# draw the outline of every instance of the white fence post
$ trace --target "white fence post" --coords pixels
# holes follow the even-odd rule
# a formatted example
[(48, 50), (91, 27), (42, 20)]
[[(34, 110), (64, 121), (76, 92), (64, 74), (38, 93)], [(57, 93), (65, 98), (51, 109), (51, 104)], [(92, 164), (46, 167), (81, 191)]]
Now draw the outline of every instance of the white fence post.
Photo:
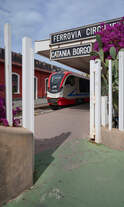
[(101, 143), (101, 61), (100, 59), (96, 59), (95, 62), (95, 133), (96, 131), (95, 142), (97, 143)]
[(108, 116), (107, 103), (107, 96), (102, 96), (101, 99), (101, 122), (102, 126), (104, 126), (105, 127), (108, 123)]
[(113, 129), (112, 128), (112, 60), (109, 60), (109, 130)]
[(123, 131), (124, 129), (124, 50), (121, 50), (119, 53), (119, 130)]
[(11, 125), (12, 127), (13, 122), (12, 121), (12, 68), (11, 51), (11, 28), (9, 24), (7, 24), (9, 23), (5, 24), (4, 29), (4, 37), (5, 53), (5, 79), (6, 101), (6, 117), (10, 127)]
[(34, 56), (32, 48), (32, 41), (30, 38), (26, 37), (24, 37), (22, 41), (22, 55), (23, 53), (22, 60), (22, 117), (23, 127), (28, 129), (34, 133)]
[(95, 72), (94, 74), (95, 70), (95, 62), (94, 60), (90, 60), (90, 137), (91, 139), (95, 137), (95, 106), (94, 102), (95, 98), (95, 82), (94, 84), (95, 80)]

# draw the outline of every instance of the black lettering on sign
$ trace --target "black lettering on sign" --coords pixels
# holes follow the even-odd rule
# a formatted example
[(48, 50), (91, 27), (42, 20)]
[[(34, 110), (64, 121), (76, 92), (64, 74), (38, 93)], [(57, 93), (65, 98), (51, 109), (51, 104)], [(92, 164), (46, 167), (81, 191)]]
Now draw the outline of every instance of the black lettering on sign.
[[(88, 26), (84, 26), (77, 29), (78, 28), (71, 30), (69, 30), (57, 33), (54, 33), (50, 35), (50, 44), (53, 45), (54, 45), (66, 42), (70, 42), (78, 40), (87, 39), (93, 37), (95, 37), (95, 33), (99, 31), (101, 28), (101, 23), (97, 23), (97, 24), (90, 25)], [(119, 18), (117, 19), (111, 20), (104, 22), (106, 24), (113, 25), (117, 23), (121, 18)]]
[(92, 51), (92, 45), (90, 44), (84, 44), (86, 45), (82, 45), (68, 48), (64, 48), (52, 50), (50, 52), (50, 59), (52, 60), (56, 60), (69, 58), (78, 57), (85, 56), (89, 56), (91, 51)]

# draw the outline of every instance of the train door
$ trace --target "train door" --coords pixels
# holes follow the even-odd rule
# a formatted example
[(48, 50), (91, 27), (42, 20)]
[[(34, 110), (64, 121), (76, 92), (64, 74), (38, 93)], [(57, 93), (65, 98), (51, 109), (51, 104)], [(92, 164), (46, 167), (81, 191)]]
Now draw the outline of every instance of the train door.
[(72, 98), (74, 94), (75, 93), (73, 93), (76, 87), (76, 78), (74, 76), (70, 75), (70, 77), (69, 75), (65, 81), (64, 89), (63, 94), (64, 97), (67, 98)]

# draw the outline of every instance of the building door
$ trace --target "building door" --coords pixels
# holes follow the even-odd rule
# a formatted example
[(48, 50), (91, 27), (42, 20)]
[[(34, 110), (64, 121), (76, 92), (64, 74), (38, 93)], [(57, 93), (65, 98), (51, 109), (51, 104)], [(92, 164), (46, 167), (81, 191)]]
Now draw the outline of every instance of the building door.
[(48, 85), (48, 78), (46, 78), (45, 81), (45, 97), (47, 95)]
[(38, 99), (37, 94), (38, 82), (38, 78), (36, 77), (34, 77), (34, 98), (36, 101), (37, 97)]

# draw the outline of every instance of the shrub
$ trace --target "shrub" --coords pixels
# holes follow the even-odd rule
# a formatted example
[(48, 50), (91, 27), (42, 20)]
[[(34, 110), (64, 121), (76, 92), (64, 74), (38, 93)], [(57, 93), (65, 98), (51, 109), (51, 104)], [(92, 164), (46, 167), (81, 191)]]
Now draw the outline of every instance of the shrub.
[[(9, 126), (8, 122), (6, 118), (6, 108), (4, 95), (3, 95), (5, 90), (5, 86), (4, 85), (0, 85), (0, 125)], [(12, 111), (13, 113), (13, 126), (17, 126), (15, 127), (19, 126), (20, 123), (20, 119), (14, 117), (22, 110), (18, 107), (16, 107), (16, 109)]]
[(108, 60), (111, 59), (112, 61), (112, 80), (113, 80), (112, 84), (113, 100), (113, 105), (114, 111), (117, 115), (118, 113), (118, 53), (120, 49), (124, 48), (124, 16), (120, 21), (112, 26), (111, 26), (107, 24), (106, 26), (103, 22), (101, 25), (101, 29), (100, 31), (96, 33), (96, 42), (94, 43), (93, 52), (91, 52), (91, 59), (93, 59), (100, 58), (104, 69), (102, 73), (102, 95), (108, 95)]

